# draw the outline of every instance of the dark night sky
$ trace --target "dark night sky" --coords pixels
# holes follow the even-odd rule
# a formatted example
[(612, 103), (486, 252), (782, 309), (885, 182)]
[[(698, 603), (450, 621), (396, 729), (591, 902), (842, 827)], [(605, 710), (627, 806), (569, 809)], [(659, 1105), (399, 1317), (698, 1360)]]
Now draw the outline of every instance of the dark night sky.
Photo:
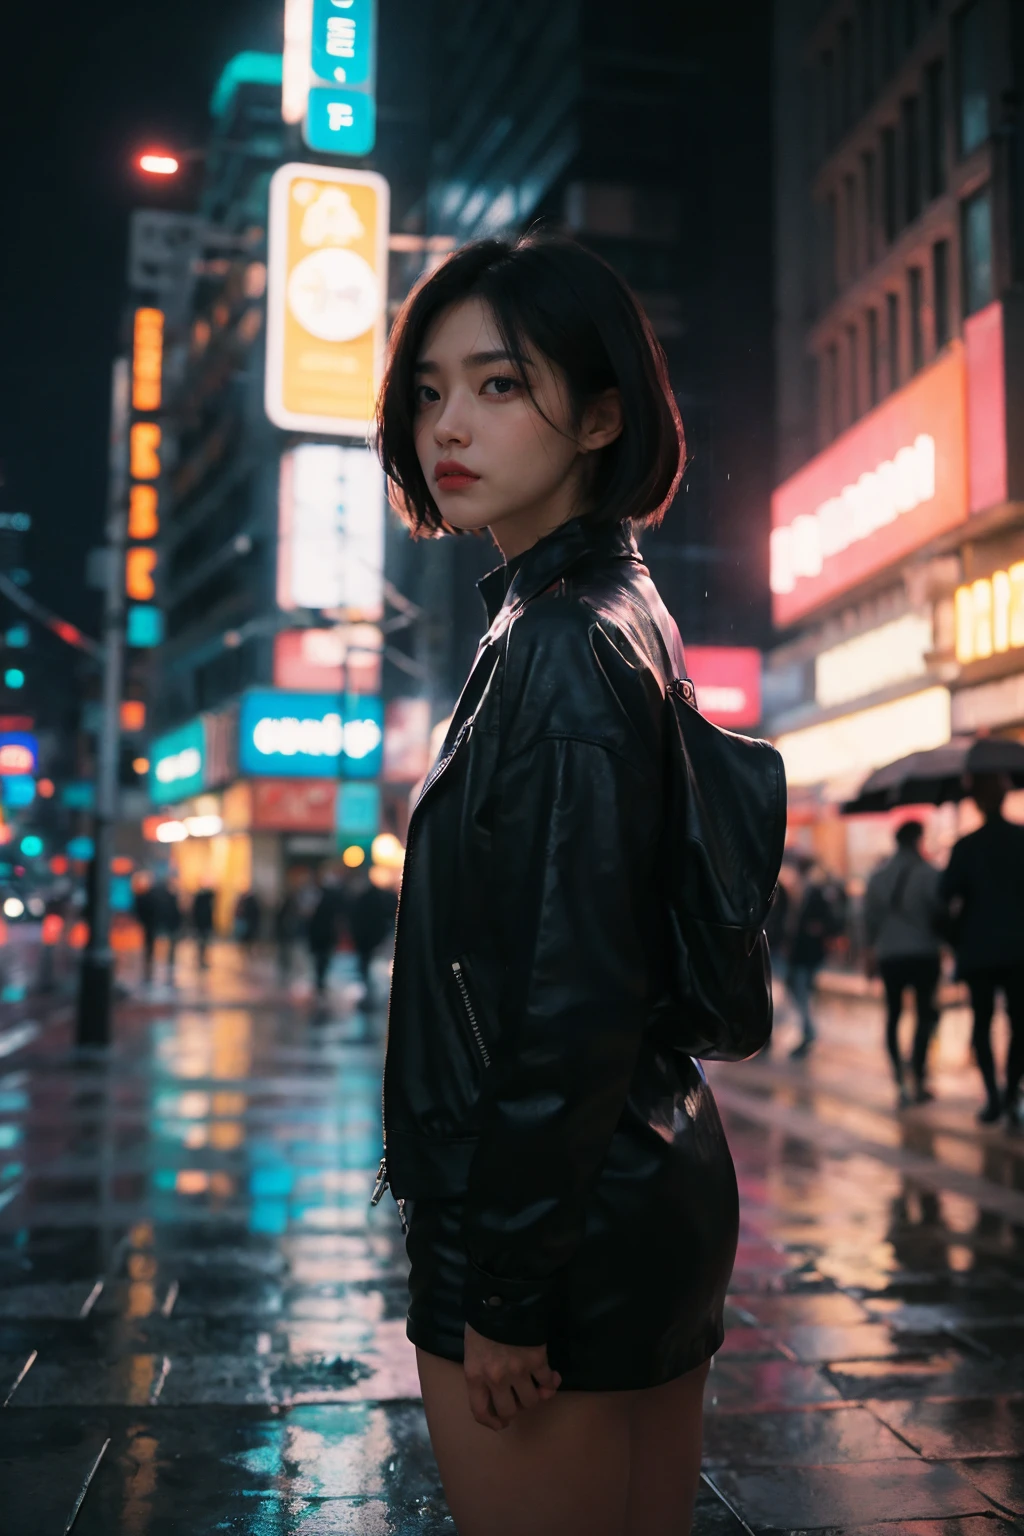
[(174, 206), (167, 184), (150, 187), (131, 167), (132, 154), (150, 143), (195, 144), (205, 138), (208, 99), (224, 62), (241, 48), (280, 50), (281, 0), (178, 0), (157, 9), (132, 0), (93, 0), (87, 5), (53, 8), (28, 4), (6, 8), (0, 62), (3, 212), (0, 259), (0, 510), (28, 510), (35, 521), (27, 562), (32, 573), (30, 592), (95, 632), (97, 602), (83, 587), (84, 553), (102, 539), (110, 365), (117, 346), (128, 211), (146, 203)]

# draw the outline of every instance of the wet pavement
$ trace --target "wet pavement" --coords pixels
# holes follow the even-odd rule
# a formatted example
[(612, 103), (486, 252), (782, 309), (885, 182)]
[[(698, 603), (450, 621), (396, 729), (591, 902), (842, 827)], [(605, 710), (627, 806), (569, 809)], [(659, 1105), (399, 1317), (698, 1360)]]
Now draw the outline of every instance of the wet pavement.
[[(206, 978), (192, 973), (185, 953), (178, 986), (137, 991), (123, 1006), (110, 1059), (73, 1051), (64, 1014), (0, 1028), (0, 1524), (4, 1536), (130, 1536), (453, 1532), (430, 1455), (404, 1323), (404, 1257), (394, 1205), (366, 1205), (379, 1152), (380, 1020), (359, 1010), (357, 988), (340, 962), (329, 1010), (317, 1014), (301, 982), (284, 992), (259, 965), (253, 979), (225, 952)], [(738, 1166), (744, 1214), (725, 1345), (709, 1378), (705, 1468), (695, 1530), (714, 1536), (818, 1530), (912, 1536), (990, 1536), (1024, 1527), (1024, 1138), (974, 1125), (978, 1086), (966, 1062), (966, 1016), (947, 1012), (936, 1051), (936, 1102), (898, 1115), (887, 1077), (877, 1005), (836, 996), (823, 1009), (821, 1042), (806, 1063), (788, 1062), (786, 1024), (769, 1059), (713, 1073)]]

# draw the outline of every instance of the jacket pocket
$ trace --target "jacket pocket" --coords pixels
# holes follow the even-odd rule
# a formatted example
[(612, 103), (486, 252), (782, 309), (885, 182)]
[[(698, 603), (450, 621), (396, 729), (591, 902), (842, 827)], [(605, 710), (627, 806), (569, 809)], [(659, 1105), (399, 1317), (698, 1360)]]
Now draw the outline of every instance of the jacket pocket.
[(469, 987), (465, 970), (460, 960), (455, 960), (450, 964), (458, 999), (458, 1008), (476, 1052), (484, 1067), (488, 1068), (492, 1063)]

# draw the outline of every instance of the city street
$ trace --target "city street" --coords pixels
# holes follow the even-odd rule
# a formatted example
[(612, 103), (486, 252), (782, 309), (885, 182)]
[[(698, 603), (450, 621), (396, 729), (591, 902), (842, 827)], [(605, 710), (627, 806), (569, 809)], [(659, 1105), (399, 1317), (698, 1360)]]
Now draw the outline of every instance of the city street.
[[(332, 1010), (321, 1017), (258, 968), (251, 982), (225, 945), (206, 978), (197, 977), (185, 946), (176, 993), (162, 983), (122, 1005), (110, 1059), (71, 1050), (65, 1013), (10, 1025), (0, 1036), (0, 1522), (5, 1536), (90, 1536), (231, 1533), (439, 1533), (452, 1530), (427, 1442), (411, 1349), (404, 1337), (404, 1258), (395, 1206), (367, 1207), (379, 1146), (380, 1021), (361, 1014), (344, 958), (336, 962)], [(784, 1018), (769, 1059), (712, 1072), (742, 1183), (743, 1233), (733, 1281), (728, 1339), (711, 1373), (698, 1533), (885, 1529), (889, 1536), (996, 1536), (1024, 1517), (1024, 1140), (976, 1127), (977, 1080), (966, 1062), (966, 1014), (951, 1008), (942, 1020), (933, 1103), (896, 1116), (886, 1074), (877, 1004), (831, 992), (823, 1007), (821, 1042), (807, 1063), (785, 1060), (796, 1033)]]

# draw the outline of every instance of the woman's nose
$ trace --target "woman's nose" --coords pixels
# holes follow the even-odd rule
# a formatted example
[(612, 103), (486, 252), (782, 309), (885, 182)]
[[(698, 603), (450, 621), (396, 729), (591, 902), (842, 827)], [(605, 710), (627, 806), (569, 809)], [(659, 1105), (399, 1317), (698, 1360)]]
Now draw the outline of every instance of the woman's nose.
[(464, 413), (459, 407), (457, 400), (450, 397), (434, 425), (435, 442), (440, 446), (451, 443), (467, 444), (470, 439), (470, 433)]

